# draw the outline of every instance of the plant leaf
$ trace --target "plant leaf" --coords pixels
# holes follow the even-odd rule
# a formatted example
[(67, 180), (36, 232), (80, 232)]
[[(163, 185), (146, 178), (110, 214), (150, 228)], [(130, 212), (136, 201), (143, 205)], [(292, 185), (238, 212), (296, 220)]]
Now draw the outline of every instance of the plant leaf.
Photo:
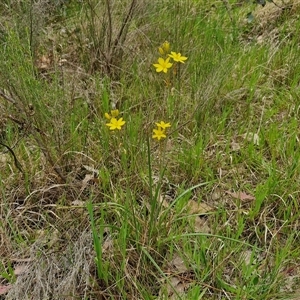
[(234, 198), (242, 200), (240, 201), (255, 200), (255, 197), (252, 195), (248, 194), (244, 192), (233, 192), (227, 191), (225, 192)]
[(3, 295), (7, 293), (12, 286), (10, 285), (0, 285), (0, 295)]
[(247, 12), (247, 19), (248, 23), (252, 23), (254, 19), (254, 17), (252, 13), (253, 12), (249, 12), (248, 14)]

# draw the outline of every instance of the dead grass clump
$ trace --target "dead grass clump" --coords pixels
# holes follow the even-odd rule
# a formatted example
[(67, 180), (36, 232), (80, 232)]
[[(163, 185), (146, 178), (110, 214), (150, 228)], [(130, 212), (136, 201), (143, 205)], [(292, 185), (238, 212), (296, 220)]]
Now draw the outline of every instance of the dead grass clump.
[(90, 73), (99, 72), (117, 80), (120, 78), (121, 72), (126, 50), (125, 44), (130, 27), (133, 21), (138, 18), (144, 4), (143, 1), (139, 2), (135, 0), (119, 2), (120, 1), (106, 1), (102, 2), (91, 0), (84, 2), (82, 13), (79, 17), (81, 21), (80, 27), (75, 30), (72, 38), (77, 40), (78, 51), (85, 68)]
[(288, 36), (288, 32), (292, 33), (294, 31), (293, 24), (295, 21), (293, 16), (297, 15), (299, 11), (300, 4), (300, 0), (294, 0), (287, 3), (281, 3), (277, 0), (278, 5), (274, 5), (274, 4), (268, 1), (264, 7), (258, 6), (253, 13), (254, 17), (254, 26), (251, 32), (251, 36), (255, 37), (259, 44), (271, 43), (272, 44), (277, 45), (280, 40), (280, 34), (282, 25), (286, 28), (283, 30), (287, 33), (284, 34)]
[(93, 284), (92, 275), (92, 271), (94, 263), (93, 248), (90, 230), (78, 233), (78, 239), (68, 244), (63, 252), (46, 252), (40, 244), (38, 239), (32, 246), (30, 252), (30, 260), (25, 271), (19, 276), (7, 295), (5, 299), (58, 299), (81, 299), (90, 296), (90, 289)]

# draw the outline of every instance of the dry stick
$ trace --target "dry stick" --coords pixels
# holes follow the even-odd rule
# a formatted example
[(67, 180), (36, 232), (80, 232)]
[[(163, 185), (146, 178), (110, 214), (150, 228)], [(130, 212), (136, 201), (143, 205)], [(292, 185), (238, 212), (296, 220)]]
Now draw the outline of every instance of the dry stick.
[(14, 159), (14, 163), (16, 167), (20, 172), (24, 174), (24, 172), (22, 166), (18, 160), (13, 150), (7, 145), (1, 142), (0, 141), (0, 145), (5, 146), (3, 147), (8, 148), (6, 149), (10, 152)]
[(111, 47), (112, 39), (112, 17), (111, 13), (110, 0), (106, 0), (107, 13), (108, 17), (108, 41), (106, 53), (108, 57), (105, 57), (107, 72), (110, 73), (111, 60), (112, 56), (112, 51)]
[(33, 33), (34, 35), (34, 30), (33, 26), (34, 26), (33, 18), (34, 18), (33, 14), (33, 10), (34, 0), (31, 0), (30, 7), (29, 15), (30, 19), (30, 35), (29, 39), (31, 56), (32, 62), (34, 65), (35, 57), (35, 51), (34, 46), (35, 48), (34, 42), (34, 38)]
[[(53, 160), (50, 154), (43, 145), (45, 144), (43, 140), (42, 142), (35, 133), (33, 136), (36, 141), (44, 154), (52, 167), (57, 174), (61, 179), (64, 182), (66, 182), (66, 179), (55, 165)], [(7, 145), (0, 142), (0, 145), (6, 147), (8, 151), (12, 154), (14, 158), (15, 166), (24, 174), (23, 168), (22, 167), (12, 149), (8, 146)], [(2, 90), (0, 90), (0, 96), (1, 96), (6, 100), (14, 104), (17, 104), (17, 102), (9, 96)], [(18, 124), (24, 126), (24, 122), (20, 121), (13, 117), (13, 116), (9, 115), (8, 117), (13, 121)], [(33, 125), (36, 132), (41, 136), (44, 134), (36, 125)]]
[(0, 89), (0, 96), (2, 97), (6, 100), (14, 104), (16, 104), (16, 101), (5, 93), (4, 90)]
[(40, 141), (37, 140), (37, 137), (36, 140), (39, 146), (46, 157), (46, 158), (52, 167), (53, 169), (60, 178), (64, 184), (65, 182), (66, 184), (66, 179), (61, 172), (57, 166), (55, 166), (55, 164), (48, 150), (42, 145)]
[[(51, 156), (49, 153), (49, 151), (47, 151), (45, 147), (43, 147), (37, 137), (35, 137), (35, 138), (44, 154), (54, 170), (64, 183), (65, 181), (66, 183), (66, 178), (64, 177), (60, 171), (55, 165)], [(21, 164), (17, 158), (12, 148), (5, 144), (1, 142), (0, 141), (0, 145), (4, 146), (10, 152), (14, 159), (14, 163), (17, 169), (23, 174), (25, 174)], [(36, 127), (35, 129), (37, 129)]]
[[(120, 44), (122, 45), (124, 41), (124, 34), (125, 36), (126, 38), (126, 34), (128, 29), (129, 23), (132, 18), (134, 9), (135, 9), (136, 4), (136, 0), (132, 0), (131, 5), (129, 9), (128, 13), (126, 16), (126, 17), (123, 22), (118, 35), (116, 39), (115, 40), (113, 48), (114, 49), (116, 48), (118, 44)], [(124, 32), (126, 33), (123, 34), (123, 32)]]
[[(269, 1), (275, 5), (275, 6), (279, 8), (284, 9), (284, 7), (280, 6), (277, 4), (272, 0)], [(285, 4), (283, 0), (282, 2)]]
[(107, 52), (110, 53), (110, 50), (112, 38), (112, 18), (110, 4), (110, 0), (106, 0), (107, 11), (108, 17), (108, 46)]
[[(33, 135), (39, 146), (46, 157), (46, 158), (54, 170), (63, 182), (66, 182), (66, 178), (65, 178), (57, 167), (56, 167), (54, 162), (48, 150), (41, 144), (44, 144), (43, 140), (42, 142), (41, 142), (36, 135)], [(16, 156), (13, 150), (11, 149), (14, 147), (15, 147), (22, 138), (21, 138), (16, 142), (12, 148), (7, 145), (1, 142), (0, 141), (0, 145), (4, 146), (12, 155), (14, 159), (14, 163), (16, 167), (20, 172), (24, 174), (24, 172), (22, 166)], [(39, 135), (41, 135), (44, 133), (34, 125), (34, 129), (38, 132)], [(17, 123), (21, 122), (9, 116), (9, 118), (16, 122)]]
[(109, 73), (111, 73), (111, 66), (116, 66), (116, 62), (113, 59), (118, 56), (118, 51), (124, 43), (126, 38), (127, 33), (130, 21), (132, 19), (134, 10), (136, 6), (137, 2), (136, 0), (132, 0), (129, 10), (124, 19), (118, 34), (112, 45), (112, 19), (111, 8), (109, 4), (109, 0), (106, 0), (108, 17), (108, 25), (109, 29), (108, 38), (108, 43), (107, 56), (103, 55), (106, 59), (106, 66)]
[[(94, 9), (90, 1), (88, 1), (87, 4), (89, 7), (91, 13), (90, 15), (91, 19), (89, 19), (92, 25), (91, 27), (93, 32), (91, 33), (95, 38), (96, 39), (95, 27), (97, 26), (95, 24)], [(97, 50), (98, 50), (103, 57), (105, 62), (107, 62), (110, 60), (110, 59), (103, 49), (99, 46)], [(105, 63), (107, 64), (109, 63)], [(98, 42), (97, 43), (98, 45)]]

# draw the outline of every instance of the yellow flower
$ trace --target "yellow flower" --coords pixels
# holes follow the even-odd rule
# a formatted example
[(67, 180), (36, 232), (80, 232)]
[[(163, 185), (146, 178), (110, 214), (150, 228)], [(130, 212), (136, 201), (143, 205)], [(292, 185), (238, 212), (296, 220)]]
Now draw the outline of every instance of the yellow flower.
[(168, 54), (170, 50), (170, 46), (169, 42), (165, 41), (161, 46), (161, 47), (158, 48), (160, 54), (163, 55)]
[(108, 129), (112, 130), (116, 130), (115, 129), (121, 130), (122, 127), (125, 123), (125, 121), (123, 121), (123, 118), (117, 119), (113, 117), (110, 119), (110, 123), (107, 123), (106, 126), (111, 127)]
[(159, 58), (158, 60), (158, 64), (154, 64), (152, 65), (156, 68), (156, 72), (159, 72), (164, 71), (162, 72), (167, 73), (169, 67), (170, 68), (171, 68), (173, 64), (169, 62), (170, 58), (168, 57), (165, 61), (163, 58)]
[(105, 118), (109, 120), (112, 118), (116, 118), (119, 114), (119, 110), (117, 109), (115, 110), (111, 110), (111, 114), (107, 113), (105, 113)]
[(151, 136), (155, 139), (156, 137), (159, 141), (162, 138), (166, 138), (166, 135), (164, 130), (160, 127), (157, 128), (159, 129), (153, 129), (153, 133), (155, 133)]
[(166, 123), (163, 121), (159, 122), (161, 123), (156, 123), (157, 126), (163, 130), (164, 130), (169, 127), (171, 127), (171, 124), (170, 123)]
[(184, 63), (185, 60), (187, 60), (187, 57), (181, 55), (181, 53), (172, 52), (172, 50), (170, 55), (169, 53), (169, 57), (174, 58), (172, 59), (176, 62), (179, 62)]
[(161, 55), (164, 55), (164, 51), (162, 47), (159, 47), (158, 50)]
[(111, 113), (112, 117), (116, 118), (119, 114), (119, 110), (117, 109), (115, 110), (111, 110)]

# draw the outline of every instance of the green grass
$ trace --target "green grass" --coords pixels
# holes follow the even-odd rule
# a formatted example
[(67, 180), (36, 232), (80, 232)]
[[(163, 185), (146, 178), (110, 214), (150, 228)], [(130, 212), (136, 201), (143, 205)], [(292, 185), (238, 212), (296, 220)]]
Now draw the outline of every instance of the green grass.
[[(236, 5), (234, 0), (227, 9), (223, 1), (167, 1), (139, 3), (121, 32), (132, 1), (112, 1), (108, 10), (107, 3), (91, 0), (81, 3), (75, 0), (56, 6), (49, 4), (47, 11), (27, 0), (22, 5), (8, 1), (0, 7), (0, 42), (0, 143), (0, 233), (1, 238), (0, 285), (12, 285), (5, 299), (265, 299), (298, 299), (300, 241), (298, 232), (300, 175), (299, 156), (299, 73), (298, 52), (299, 5), (293, 0), (294, 8), (278, 11), (271, 2), (264, 8), (251, 4)], [(156, 73), (153, 65), (159, 57), (158, 48), (166, 40), (170, 41), (171, 49), (189, 58), (175, 73), (172, 67), (167, 74)], [(109, 131), (104, 115), (117, 107), (126, 123), (120, 131)], [(172, 123), (166, 138), (159, 141), (152, 139), (153, 130), (161, 120)], [(251, 24), (246, 22), (246, 15), (251, 9), (255, 17)], [(17, 268), (21, 264), (30, 270), (18, 275)]]

